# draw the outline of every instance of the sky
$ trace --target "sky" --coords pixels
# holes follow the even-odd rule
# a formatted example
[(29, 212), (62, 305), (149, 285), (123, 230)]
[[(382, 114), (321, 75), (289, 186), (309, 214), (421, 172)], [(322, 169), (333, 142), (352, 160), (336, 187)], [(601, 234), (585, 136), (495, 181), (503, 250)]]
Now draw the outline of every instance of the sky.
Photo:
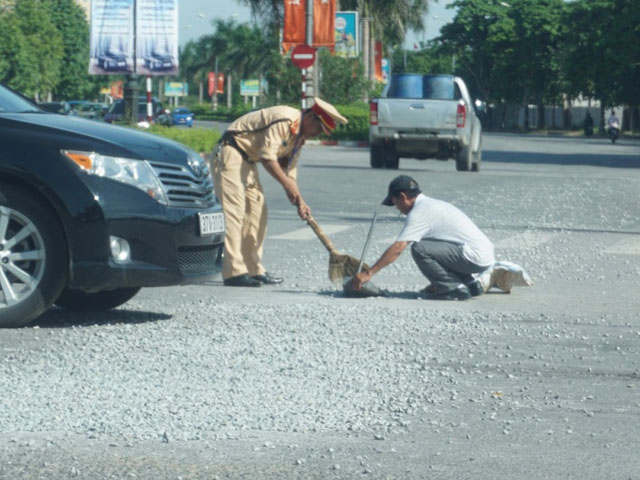
[[(179, 0), (179, 43), (182, 48), (190, 40), (195, 40), (204, 35), (213, 33), (212, 20), (217, 19), (233, 19), (239, 23), (251, 22), (251, 16), (249, 8), (239, 4), (236, 0)], [(418, 34), (410, 32), (405, 41), (405, 48), (413, 49), (413, 44), (423, 40), (428, 40), (438, 35), (440, 27), (452, 20), (454, 15), (453, 10), (444, 8), (453, 0), (440, 0), (436, 2), (432, 0), (429, 5), (430, 10), (426, 18), (426, 32)]]

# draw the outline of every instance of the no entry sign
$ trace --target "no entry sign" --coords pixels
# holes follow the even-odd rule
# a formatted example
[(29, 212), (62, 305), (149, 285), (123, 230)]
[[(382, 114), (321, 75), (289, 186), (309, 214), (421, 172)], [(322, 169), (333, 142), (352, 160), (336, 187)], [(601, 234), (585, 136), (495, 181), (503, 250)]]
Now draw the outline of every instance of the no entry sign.
[(315, 49), (307, 45), (297, 45), (292, 51), (291, 58), (293, 63), (296, 67), (300, 69), (304, 69), (308, 68), (314, 64), (315, 58)]

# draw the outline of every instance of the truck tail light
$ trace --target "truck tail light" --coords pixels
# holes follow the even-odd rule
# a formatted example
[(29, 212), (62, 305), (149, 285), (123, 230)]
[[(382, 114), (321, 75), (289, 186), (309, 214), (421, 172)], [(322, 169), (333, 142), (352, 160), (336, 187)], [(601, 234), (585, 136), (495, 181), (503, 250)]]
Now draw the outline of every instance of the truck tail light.
[(377, 99), (375, 99), (370, 102), (370, 125), (378, 125), (378, 104)]
[(465, 105), (461, 104), (459, 104), (457, 108), (457, 112), (456, 127), (459, 128), (464, 128), (466, 121), (466, 109)]

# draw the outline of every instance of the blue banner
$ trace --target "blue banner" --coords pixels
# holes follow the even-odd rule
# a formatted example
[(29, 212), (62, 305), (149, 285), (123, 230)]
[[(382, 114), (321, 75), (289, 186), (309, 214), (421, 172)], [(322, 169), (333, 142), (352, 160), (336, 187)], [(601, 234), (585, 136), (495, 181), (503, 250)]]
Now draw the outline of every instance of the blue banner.
[(358, 12), (352, 11), (346, 12), (336, 12), (335, 27), (335, 55), (341, 57), (346, 57), (350, 58), (358, 56), (359, 52), (358, 21)]
[(134, 69), (133, 52), (134, 39), (133, 34), (134, 5), (133, 0), (92, 0), (91, 5), (91, 28), (89, 74), (123, 74), (132, 73)]

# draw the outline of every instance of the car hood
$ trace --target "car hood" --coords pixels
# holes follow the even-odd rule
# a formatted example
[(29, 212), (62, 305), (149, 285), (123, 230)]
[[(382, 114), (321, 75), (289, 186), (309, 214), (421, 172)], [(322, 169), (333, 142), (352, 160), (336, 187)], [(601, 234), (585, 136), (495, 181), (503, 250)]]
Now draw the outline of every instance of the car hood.
[[(106, 155), (140, 159), (171, 163), (186, 164), (194, 152), (188, 148), (176, 142), (148, 133), (128, 128), (85, 119), (78, 117), (69, 117), (56, 114), (38, 113), (6, 114), (0, 115), (0, 119), (9, 120), (16, 129), (39, 130), (52, 146), (61, 149), (92, 151)], [(0, 126), (11, 127), (4, 122), (0, 122)]]

